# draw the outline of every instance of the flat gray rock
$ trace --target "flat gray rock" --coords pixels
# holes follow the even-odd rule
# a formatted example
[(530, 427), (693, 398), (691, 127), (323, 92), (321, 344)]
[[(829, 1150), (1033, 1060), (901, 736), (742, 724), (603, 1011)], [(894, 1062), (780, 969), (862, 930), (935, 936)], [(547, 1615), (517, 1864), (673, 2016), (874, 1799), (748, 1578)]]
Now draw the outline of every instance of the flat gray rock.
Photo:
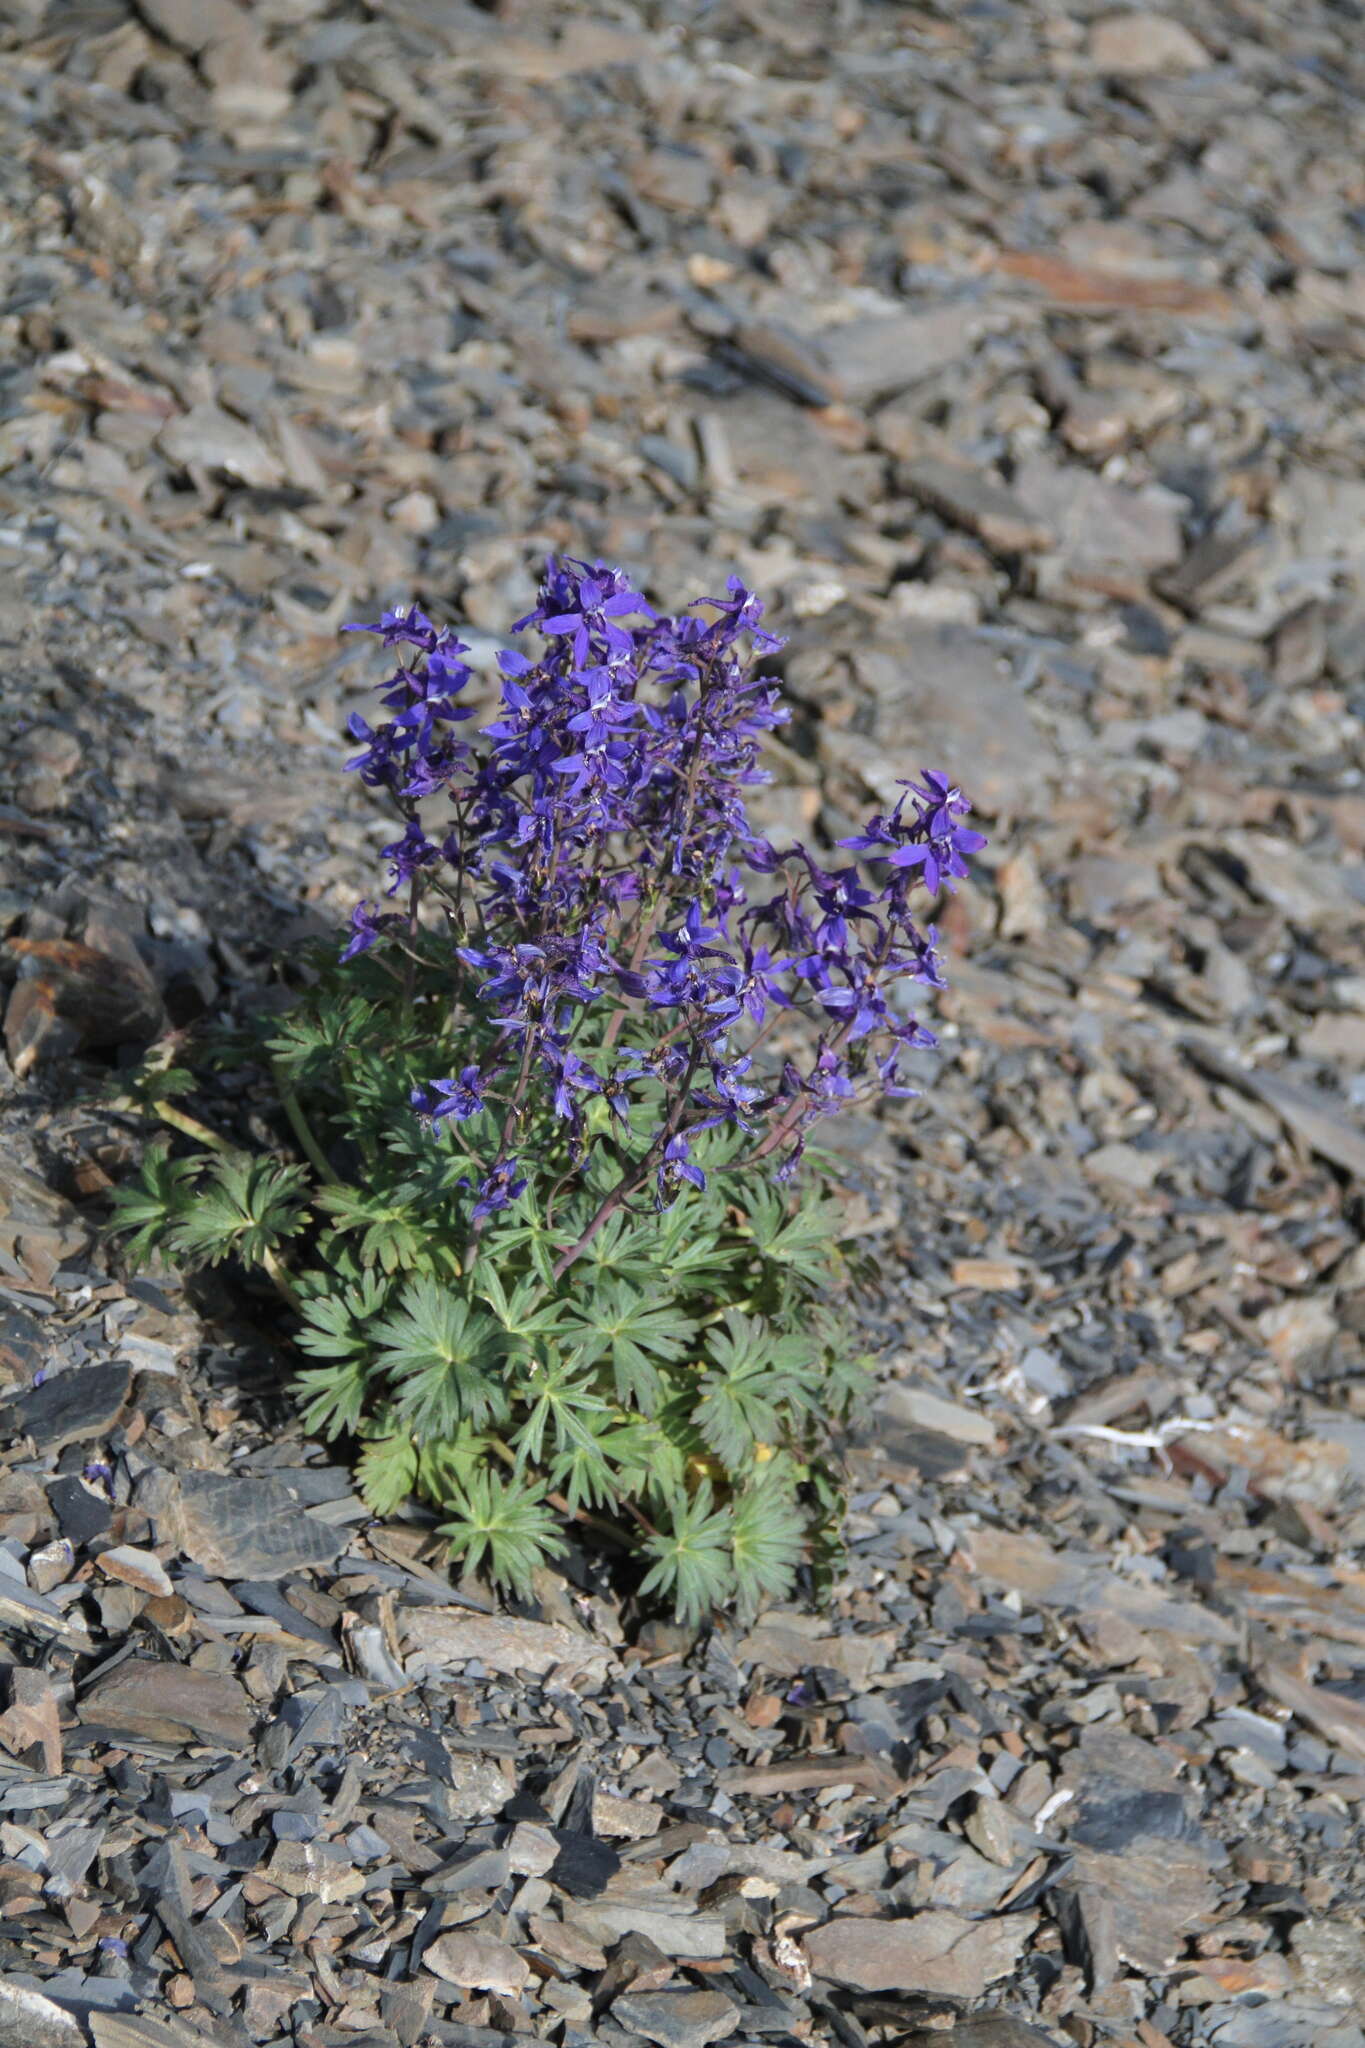
[(309, 1516), (283, 1478), (192, 1472), (180, 1476), (178, 1491), (157, 1515), (158, 1541), (172, 1543), (210, 1575), (231, 1578), (272, 1579), (294, 1570), (331, 1563), (345, 1546), (346, 1534)]
[(254, 1715), (247, 1695), (237, 1679), (189, 1666), (134, 1657), (96, 1682), (78, 1703), (77, 1714), (82, 1723), (119, 1730), (151, 1740), (178, 1744), (197, 1740), (239, 1750), (247, 1744)]
[(803, 1937), (813, 1975), (854, 1989), (869, 1992), (929, 1992), (956, 1998), (975, 1998), (989, 1985), (1010, 1974), (1033, 1936), (1037, 1916), (1020, 1914), (973, 1921), (953, 1912), (931, 1911), (896, 1920), (840, 1915)]
[(126, 1364), (112, 1362), (61, 1372), (12, 1399), (0, 1413), (0, 1426), (9, 1434), (33, 1438), (40, 1452), (54, 1454), (71, 1444), (99, 1437), (113, 1427), (127, 1400), (131, 1384), (131, 1372)]
[(37, 1991), (0, 1980), (0, 2048), (82, 2048), (84, 2037), (81, 2027), (73, 2015)]
[(906, 627), (893, 641), (879, 640), (858, 649), (853, 660), (857, 679), (875, 698), (875, 737), (834, 725), (821, 729), (820, 746), (827, 759), (853, 770), (888, 809), (902, 795), (898, 781), (919, 767), (938, 768), (945, 763), (970, 761), (971, 798), (991, 814), (1015, 817), (1039, 807), (1056, 772), (1055, 755), (1038, 730), (1024, 694), (994, 647), (959, 625)]
[(703, 2048), (733, 2032), (739, 2019), (739, 2009), (722, 1992), (668, 1988), (652, 1992), (628, 1992), (617, 1999), (610, 2010), (614, 2021), (664, 2048)]

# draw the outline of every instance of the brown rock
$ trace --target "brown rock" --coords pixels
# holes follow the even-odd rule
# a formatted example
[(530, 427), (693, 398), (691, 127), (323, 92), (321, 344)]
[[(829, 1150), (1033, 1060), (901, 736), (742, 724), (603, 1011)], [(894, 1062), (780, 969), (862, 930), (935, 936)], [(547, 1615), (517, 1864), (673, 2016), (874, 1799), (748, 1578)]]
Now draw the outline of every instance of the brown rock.
[(17, 1075), (25, 1075), (44, 1054), (58, 1055), (87, 1047), (145, 1044), (157, 1036), (165, 1024), (165, 1015), (155, 981), (133, 952), (121, 958), (80, 942), (62, 940), (16, 939), (7, 943), (24, 964), (4, 1014), (7, 1051)]
[(896, 779), (906, 774), (906, 737), (913, 735), (915, 761), (929, 768), (970, 762), (970, 791), (974, 802), (992, 815), (1014, 817), (1033, 811), (1046, 800), (1055, 756), (1037, 729), (1022, 693), (990, 646), (963, 627), (908, 627), (890, 645), (877, 640), (858, 652), (854, 663), (857, 676), (876, 698), (876, 739), (827, 724), (821, 731), (820, 746), (829, 759), (854, 771), (888, 810), (902, 794)]
[(174, 1594), (172, 1583), (161, 1562), (154, 1553), (131, 1546), (117, 1546), (101, 1553), (96, 1561), (100, 1570), (106, 1575), (160, 1598)]
[(1007, 275), (1036, 286), (1044, 297), (1058, 303), (1093, 311), (1116, 310), (1159, 311), (1226, 319), (1234, 313), (1237, 303), (1228, 292), (1177, 277), (1154, 277), (1131, 273), (1118, 266), (1078, 263), (1040, 249), (1005, 249), (996, 257), (996, 267)]
[(179, 467), (226, 473), (249, 485), (266, 487), (284, 482), (284, 467), (252, 430), (216, 406), (205, 403), (167, 424), (158, 436), (158, 445), (169, 460)]
[(440, 1934), (427, 1946), (422, 1956), (422, 1965), (445, 1981), (461, 1988), (491, 1991), (507, 1996), (516, 1996), (526, 1985), (529, 1975), (529, 1963), (505, 1942), (475, 1930), (453, 1929)]
[(326, 1841), (301, 1842), (285, 1840), (279, 1843), (266, 1866), (266, 1872), (271, 1882), (294, 1897), (319, 1899), (325, 1904), (339, 1903), (356, 1896), (365, 1889), (366, 1879), (338, 1846)]
[(663, 2048), (703, 2048), (733, 2032), (740, 2015), (738, 2007), (720, 1991), (672, 1988), (652, 1991), (630, 1991), (618, 1998), (610, 2010), (613, 2021)]
[(1212, 59), (1193, 33), (1176, 20), (1156, 13), (1137, 12), (1112, 16), (1095, 24), (1090, 37), (1090, 56), (1097, 69), (1120, 75), (1178, 74), (1207, 68)]
[(476, 1661), (510, 1676), (522, 1670), (542, 1676), (556, 1668), (600, 1673), (615, 1661), (610, 1650), (590, 1637), (563, 1626), (478, 1614), (466, 1609), (428, 1607), (404, 1615), (406, 1648), (421, 1652), (434, 1665)]
[(13, 751), (19, 774), (20, 789), (25, 806), (31, 813), (44, 814), (59, 809), (64, 801), (66, 786), (81, 764), (83, 752), (80, 740), (72, 731), (53, 725), (41, 724), (32, 728), (17, 741)]
[(1021, 462), (1015, 482), (1016, 494), (1031, 515), (1056, 533), (1059, 556), (1069, 570), (1087, 572), (1109, 569), (1140, 578), (1180, 561), (1184, 547), (1180, 517), (1181, 499), (1157, 484), (1133, 488), (1107, 480), (1080, 466), (1059, 464), (1043, 454), (1030, 454)]
[(0, 2048), (83, 2048), (85, 2037), (82, 2027), (72, 2014), (37, 1990), (0, 1981)]
[(197, 55), (217, 43), (234, 38), (250, 29), (252, 21), (251, 15), (234, 0), (147, 0), (141, 9), (142, 15), (152, 29), (175, 47)]
[(267, 1579), (307, 1566), (332, 1562), (344, 1545), (344, 1534), (306, 1514), (283, 1477), (192, 1472), (183, 1474), (156, 1515), (157, 1541), (172, 1544), (210, 1572), (227, 1577)]
[(954, 524), (976, 534), (993, 552), (1010, 555), (1047, 549), (1054, 539), (1049, 526), (1031, 514), (1007, 486), (983, 471), (953, 462), (923, 456), (900, 465), (898, 476), (903, 487)]
[(57, 1696), (49, 1678), (39, 1670), (16, 1665), (10, 1673), (10, 1705), (0, 1717), (0, 1742), (8, 1753), (22, 1760), (30, 1750), (36, 1750), (41, 1759), (41, 1768), (50, 1778), (61, 1774), (63, 1755)]
[(249, 1738), (252, 1716), (247, 1696), (235, 1678), (176, 1663), (133, 1658), (97, 1681), (78, 1703), (77, 1716), (84, 1723), (110, 1727), (153, 1740), (179, 1744), (198, 1741), (216, 1743), (230, 1750), (242, 1749)]
[(971, 1999), (1013, 1970), (1036, 1930), (1036, 1916), (1024, 1914), (973, 1921), (951, 1912), (929, 1911), (899, 1921), (843, 1915), (804, 1935), (804, 1945), (813, 1975), (865, 1992), (921, 1991)]

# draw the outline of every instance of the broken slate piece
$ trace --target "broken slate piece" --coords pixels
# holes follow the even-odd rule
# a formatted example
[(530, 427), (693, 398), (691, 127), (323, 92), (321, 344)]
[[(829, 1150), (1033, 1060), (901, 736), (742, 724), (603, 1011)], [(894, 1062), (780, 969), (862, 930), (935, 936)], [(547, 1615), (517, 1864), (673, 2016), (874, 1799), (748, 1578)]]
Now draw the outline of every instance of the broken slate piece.
[(423, 1952), (422, 1965), (445, 1981), (461, 1988), (486, 1990), (514, 1997), (524, 1988), (529, 1975), (529, 1963), (516, 1950), (491, 1936), (464, 1929), (451, 1929), (439, 1935)]
[(434, 1667), (476, 1661), (491, 1670), (510, 1676), (522, 1671), (542, 1676), (559, 1667), (599, 1677), (615, 1660), (607, 1647), (569, 1627), (497, 1616), (486, 1616), (458, 1608), (427, 1608), (403, 1613), (404, 1646)]
[(925, 456), (903, 463), (897, 473), (906, 490), (950, 522), (976, 534), (992, 552), (1007, 555), (1044, 550), (1053, 543), (1052, 529), (1018, 500), (1005, 484), (974, 467)]
[(174, 1589), (164, 1567), (154, 1553), (131, 1545), (122, 1545), (100, 1553), (97, 1562), (100, 1570), (106, 1575), (157, 1597), (169, 1597)]
[(597, 1897), (621, 1867), (621, 1857), (610, 1846), (585, 1833), (556, 1829), (552, 1833), (560, 1851), (548, 1873), (551, 1882), (573, 1897), (583, 1899)]
[(112, 1522), (112, 1507), (105, 1497), (78, 1475), (63, 1475), (48, 1481), (46, 1490), (63, 1537), (75, 1547), (83, 1546), (104, 1533)]
[(192, 2031), (182, 2022), (169, 2023), (166, 2018), (128, 2012), (98, 2011), (91, 2014), (90, 2025), (96, 2048), (192, 2048), (209, 2038), (197, 2027)]
[(270, 1579), (291, 1571), (332, 1562), (344, 1546), (345, 1532), (332, 1529), (308, 1516), (282, 1477), (244, 1477), (208, 1472), (189, 1472), (180, 1476), (178, 1493), (157, 1516), (158, 1541), (172, 1543), (210, 1574), (227, 1578)]
[(119, 1730), (151, 1740), (173, 1743), (198, 1742), (236, 1749), (247, 1743), (253, 1718), (246, 1693), (236, 1679), (190, 1666), (135, 1657), (97, 1681), (78, 1703), (77, 1714), (82, 1723)]
[(704, 2048), (735, 2030), (740, 2010), (722, 1992), (709, 1990), (663, 1989), (652, 1991), (627, 1992), (616, 2000), (610, 2011), (615, 2023), (664, 2048)]
[(67, 1635), (73, 1625), (55, 1603), (23, 1582), (5, 1574), (0, 1580), (0, 1624), (11, 1628), (34, 1629), (57, 1635)]
[(1062, 1885), (1053, 1893), (1052, 1910), (1061, 1929), (1065, 1951), (1069, 1960), (1085, 1971), (1088, 1992), (1092, 1995), (1106, 1987), (1118, 1973), (1119, 1959), (1115, 1928), (1115, 1909), (1112, 1899), (1077, 1886)]
[(0, 1369), (10, 1380), (26, 1387), (42, 1365), (48, 1353), (49, 1342), (38, 1319), (19, 1309), (0, 1307)]
[(0, 2048), (82, 2048), (84, 2033), (75, 2017), (38, 1991), (0, 1980)]
[(813, 1974), (860, 1991), (924, 1991), (970, 1999), (1014, 1969), (1037, 1928), (1036, 1915), (1020, 1914), (973, 1921), (951, 1912), (928, 1911), (898, 1921), (841, 1915), (804, 1936), (804, 1945)]
[(1012, 2015), (1001, 2012), (985, 2014), (956, 2023), (949, 2034), (940, 2030), (938, 2023), (901, 2037), (899, 2048), (1054, 2048), (1056, 2036)]
[(9, 1400), (0, 1412), (0, 1433), (32, 1438), (41, 1453), (54, 1454), (70, 1444), (101, 1436), (112, 1428), (127, 1400), (132, 1381), (128, 1366), (116, 1363), (106, 1363), (62, 1372)]

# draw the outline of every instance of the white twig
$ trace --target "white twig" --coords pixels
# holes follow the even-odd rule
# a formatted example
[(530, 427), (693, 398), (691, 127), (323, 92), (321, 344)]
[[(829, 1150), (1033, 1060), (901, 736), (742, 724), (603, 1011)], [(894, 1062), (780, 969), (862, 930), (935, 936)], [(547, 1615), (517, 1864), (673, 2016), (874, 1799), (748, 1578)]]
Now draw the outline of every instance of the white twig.
[(1158, 1424), (1151, 1432), (1128, 1432), (1108, 1426), (1082, 1424), (1059, 1427), (1047, 1433), (1056, 1438), (1086, 1437), (1131, 1448), (1162, 1450), (1171, 1439), (1189, 1433), (1212, 1430), (1227, 1426), (1213, 1420), (1175, 1417)]

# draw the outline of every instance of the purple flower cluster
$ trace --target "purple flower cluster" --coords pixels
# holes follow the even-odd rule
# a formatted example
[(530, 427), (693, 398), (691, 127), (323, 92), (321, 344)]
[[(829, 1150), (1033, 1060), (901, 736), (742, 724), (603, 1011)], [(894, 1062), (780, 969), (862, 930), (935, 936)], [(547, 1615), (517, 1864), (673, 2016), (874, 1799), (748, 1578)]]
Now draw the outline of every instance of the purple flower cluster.
[[(393, 797), (404, 828), (385, 852), (395, 910), (358, 905), (343, 958), (416, 931), (423, 909), (439, 908), (483, 1014), (497, 1026), (497, 1053), (417, 1089), (413, 1105), (435, 1125), (468, 1122), (487, 1110), (496, 1131), (475, 1197), (475, 1219), (509, 1206), (532, 1171), (515, 1153), (534, 1100), (550, 1101), (577, 1159), (588, 1145), (588, 1106), (603, 1103), (622, 1166), (621, 1197), (652, 1182), (660, 1203), (706, 1178), (692, 1151), (698, 1134), (722, 1124), (754, 1134), (750, 1157), (773, 1155), (780, 1173), (796, 1164), (809, 1126), (830, 1111), (877, 1093), (908, 1093), (897, 1076), (901, 1051), (934, 1041), (896, 999), (901, 983), (940, 984), (933, 928), (917, 928), (908, 901), (914, 889), (949, 890), (983, 840), (963, 822), (970, 806), (942, 774), (927, 773), (843, 846), (864, 862), (829, 866), (801, 844), (781, 852), (751, 826), (745, 792), (768, 779), (759, 762), (764, 736), (788, 718), (774, 679), (755, 673), (754, 658), (782, 645), (760, 627), (762, 604), (733, 577), (723, 598), (702, 599), (676, 617), (660, 617), (616, 568), (552, 559), (535, 607), (513, 630), (536, 629), (545, 652), (500, 654), (500, 706), (470, 744), (457, 728), (475, 714), (459, 700), (473, 678), (460, 641), (414, 609), (363, 627), (403, 653), (380, 695), (389, 715), (378, 727), (351, 720), (362, 749), (347, 766)], [(432, 828), (430, 799), (440, 797), (443, 826)], [(652, 1103), (647, 1129), (634, 1110)]]

